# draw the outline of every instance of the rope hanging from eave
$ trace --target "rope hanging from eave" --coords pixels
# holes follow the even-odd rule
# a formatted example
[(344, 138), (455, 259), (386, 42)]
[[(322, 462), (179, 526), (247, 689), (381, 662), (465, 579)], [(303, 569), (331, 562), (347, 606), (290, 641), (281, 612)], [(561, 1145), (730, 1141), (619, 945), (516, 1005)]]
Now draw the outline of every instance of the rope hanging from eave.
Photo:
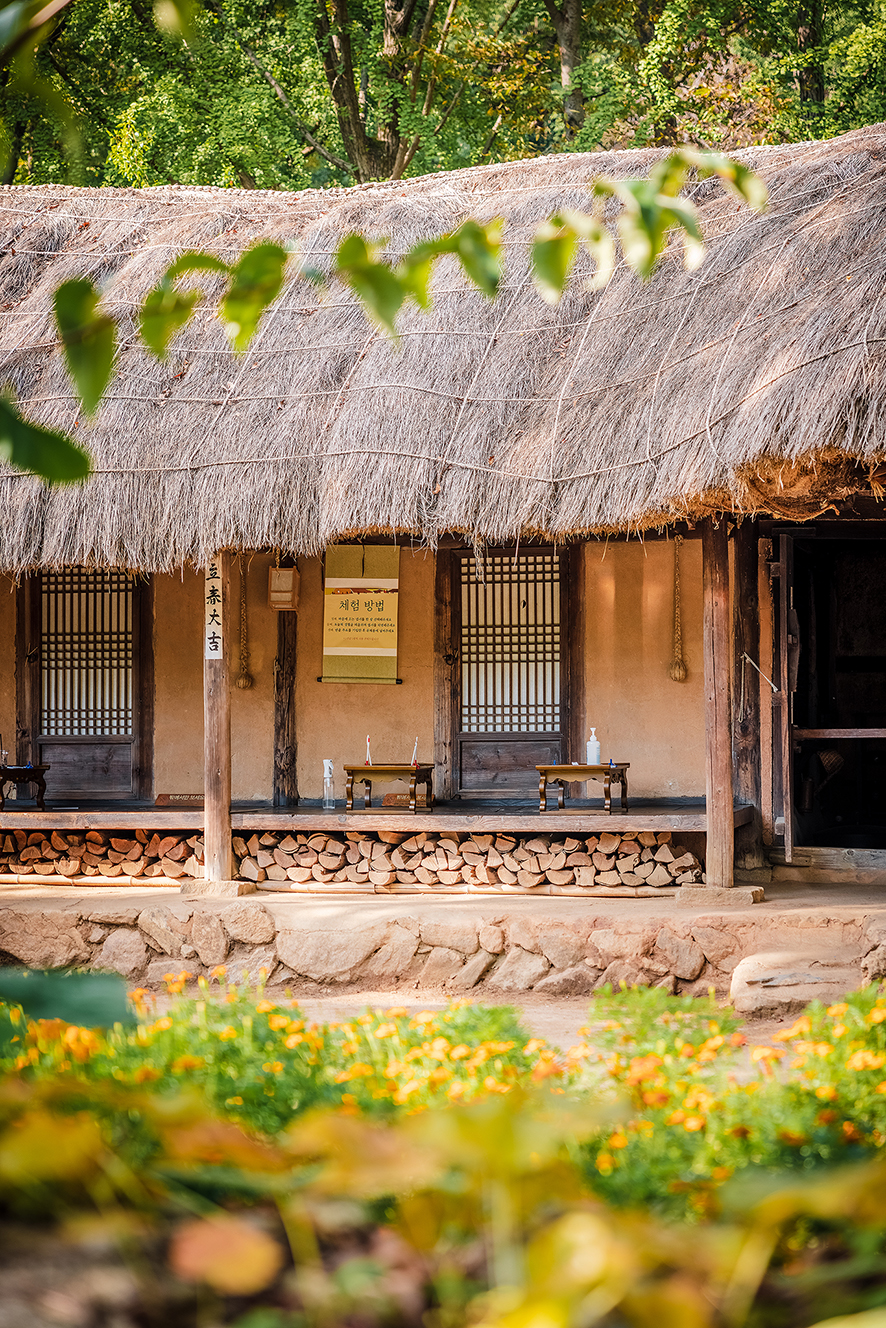
[(238, 556), (240, 603), (240, 673), (236, 680), (236, 686), (243, 691), (252, 688), (254, 680), (249, 672), (249, 653), (247, 639), (247, 599), (246, 568), (242, 551)]
[(676, 535), (674, 542), (674, 618), (673, 659), (668, 671), (669, 677), (676, 682), (684, 682), (688, 674), (683, 652), (680, 575), (679, 559), (683, 539), (682, 535)]

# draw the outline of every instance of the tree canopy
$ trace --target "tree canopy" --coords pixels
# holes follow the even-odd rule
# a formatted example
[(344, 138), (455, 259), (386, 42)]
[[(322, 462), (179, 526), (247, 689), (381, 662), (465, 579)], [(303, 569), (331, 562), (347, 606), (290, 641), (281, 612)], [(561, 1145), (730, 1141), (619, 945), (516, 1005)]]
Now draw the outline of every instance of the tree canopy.
[(63, 133), (65, 112), (73, 112), (82, 135), (74, 172), (83, 183), (145, 185), (170, 182), (292, 189), (400, 176), (562, 150), (656, 144), (734, 149), (747, 143), (825, 137), (886, 117), (886, 0), (604, 0), (192, 0), (193, 28), (185, 42), (158, 29), (148, 0), (77, 0), (58, 13), (37, 47), (36, 69), (56, 97), (50, 106), (8, 65), (3, 74), (3, 117), (7, 150), (6, 181), (41, 182), (70, 178), (73, 162)]

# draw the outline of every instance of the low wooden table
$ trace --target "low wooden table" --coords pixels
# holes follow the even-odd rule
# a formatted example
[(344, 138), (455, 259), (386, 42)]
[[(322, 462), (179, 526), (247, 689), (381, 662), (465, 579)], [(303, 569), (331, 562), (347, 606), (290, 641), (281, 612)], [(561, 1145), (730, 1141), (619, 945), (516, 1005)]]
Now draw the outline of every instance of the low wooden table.
[(558, 808), (563, 810), (565, 803), (565, 784), (572, 782), (585, 782), (591, 779), (600, 780), (604, 783), (604, 807), (611, 815), (611, 786), (613, 782), (621, 785), (621, 810), (628, 812), (628, 783), (627, 772), (631, 763), (614, 763), (595, 765), (567, 765), (535, 766), (539, 773), (539, 812), (546, 811), (547, 785), (549, 781), (558, 785)]
[(39, 810), (45, 810), (45, 795), (46, 789), (45, 772), (52, 768), (49, 764), (33, 766), (18, 766), (0, 765), (0, 811), (5, 808), (4, 787), (7, 783), (22, 784), (35, 784), (37, 788), (36, 802)]
[(420, 786), (426, 787), (427, 806), (426, 810), (433, 811), (434, 801), (432, 782), (434, 764), (419, 763), (415, 765), (401, 764), (343, 765), (347, 776), (346, 789), (346, 810), (353, 811), (353, 787), (355, 782), (364, 784), (364, 810), (371, 810), (371, 786), (373, 781), (382, 782), (401, 780), (409, 784), (409, 810), (413, 812), (417, 810), (416, 789)]

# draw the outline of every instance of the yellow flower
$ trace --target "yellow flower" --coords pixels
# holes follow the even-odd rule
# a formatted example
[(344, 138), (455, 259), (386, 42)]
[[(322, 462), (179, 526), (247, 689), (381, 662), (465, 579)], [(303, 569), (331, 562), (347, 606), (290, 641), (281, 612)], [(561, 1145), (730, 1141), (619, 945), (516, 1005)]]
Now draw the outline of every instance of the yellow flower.
[(811, 1031), (811, 1019), (807, 1014), (797, 1019), (790, 1029), (783, 1030), (773, 1036), (773, 1041), (787, 1041)]
[(611, 1136), (608, 1141), (608, 1147), (612, 1150), (618, 1150), (627, 1147), (628, 1143), (627, 1137), (623, 1132), (619, 1131)]
[(354, 1065), (336, 1075), (334, 1082), (339, 1083), (349, 1082), (351, 1080), (363, 1077), (371, 1077), (374, 1073), (373, 1066), (357, 1061)]
[(846, 1062), (846, 1069), (854, 1071), (859, 1071), (871, 1069), (881, 1069), (886, 1062), (886, 1053), (880, 1052), (876, 1053), (866, 1049), (862, 1049), (853, 1053)]
[(845, 1025), (841, 1023), (835, 1023), (832, 1027), (832, 1032), (834, 1037), (837, 1038), (844, 1036), (847, 1030)]
[(455, 1060), (465, 1059), (471, 1055), (471, 1048), (462, 1043), (451, 1049), (449, 1053), (450, 1059)]
[(435, 1085), (441, 1084), (451, 1077), (452, 1071), (442, 1066), (438, 1066), (431, 1073), (428, 1078), (429, 1083)]
[(886, 1095), (886, 1081), (885, 1081), (876, 1086), (875, 1093)]
[(170, 1030), (173, 1026), (173, 1020), (167, 1016), (165, 1016), (155, 1021), (149, 1031), (153, 1032)]
[(392, 1059), (385, 1068), (385, 1075), (389, 1078), (394, 1078), (403, 1073), (406, 1068), (404, 1062)]
[(284, 1068), (282, 1061), (265, 1062), (262, 1067), (263, 1071), (267, 1073), (280, 1073)]
[(378, 1039), (384, 1039), (397, 1034), (398, 1030), (397, 1025), (391, 1022), (380, 1024), (375, 1030), (375, 1037)]
[(610, 1175), (615, 1166), (615, 1160), (610, 1154), (604, 1153), (600, 1153), (596, 1160), (596, 1168), (603, 1176)]
[(690, 1116), (685, 1119), (683, 1123), (684, 1129), (689, 1132), (696, 1132), (702, 1130), (705, 1126), (706, 1122), (704, 1116)]
[(832, 1017), (840, 1017), (846, 1013), (848, 1009), (848, 1005), (844, 1002), (839, 1002), (828, 1007), (826, 1013)]
[(447, 1090), (446, 1096), (454, 1100), (464, 1095), (467, 1090), (467, 1086), (464, 1082), (459, 1080), (452, 1083)]
[(398, 1089), (393, 1095), (394, 1102), (401, 1105), (406, 1102), (409, 1096), (418, 1091), (422, 1088), (421, 1082), (415, 1079), (411, 1079), (401, 1086)]
[(286, 1015), (278, 1014), (272, 1014), (269, 1019), (268, 1023), (270, 1028), (275, 1031), (289, 1028), (290, 1022)]
[(523, 1050), (524, 1054), (531, 1055), (537, 1053), (547, 1045), (544, 1039), (533, 1038), (524, 1046)]
[(243, 1105), (243, 1097), (237, 1095), (226, 1099), (225, 1105), (229, 1106), (236, 1105)]
[(799, 1147), (808, 1142), (807, 1135), (786, 1129), (782, 1129), (777, 1132), (779, 1140), (790, 1146)]
[(411, 1028), (419, 1028), (434, 1022), (436, 1016), (434, 1012), (425, 1010), (417, 1013), (413, 1016), (409, 1026)]
[(783, 1058), (786, 1053), (782, 1050), (767, 1046), (756, 1046), (751, 1049), (751, 1060), (755, 1063), (766, 1062)]
[(237, 1038), (238, 1034), (238, 1030), (229, 1024), (219, 1033), (219, 1040), (224, 1041), (233, 1040)]
[(293, 1049), (305, 1041), (304, 1036), (298, 1033), (296, 1033), (287, 1037), (284, 1041), (284, 1045), (289, 1049)]
[(256, 1011), (259, 1013), (269, 1013), (277, 1008), (275, 1003), (265, 1000), (261, 1000), (256, 1006)]
[(484, 1087), (489, 1093), (496, 1094), (507, 1094), (510, 1090), (510, 1085), (502, 1084), (491, 1075), (484, 1078)]
[(870, 1011), (867, 1017), (867, 1022), (873, 1025), (879, 1024), (886, 1021), (886, 1007), (876, 1006)]
[(224, 964), (215, 966), (211, 971), (209, 979), (216, 979), (220, 980), (227, 974), (227, 969)]
[(374, 1016), (369, 1013), (365, 1013), (357, 1017), (356, 1022), (364, 1027), (370, 1025), (374, 1020)]
[(408, 1015), (408, 1010), (404, 1007), (393, 1007), (385, 1012), (385, 1017), (388, 1019), (394, 1019), (404, 1017)]
[(205, 1063), (204, 1058), (199, 1056), (191, 1055), (183, 1055), (172, 1062), (170, 1069), (174, 1073), (201, 1068)]
[(159, 1071), (150, 1066), (141, 1066), (133, 1073), (133, 1081), (138, 1084), (152, 1081), (160, 1077)]
[(816, 1097), (822, 1100), (834, 1100), (837, 1096), (837, 1091), (835, 1087), (831, 1085), (823, 1085), (816, 1088), (815, 1093)]

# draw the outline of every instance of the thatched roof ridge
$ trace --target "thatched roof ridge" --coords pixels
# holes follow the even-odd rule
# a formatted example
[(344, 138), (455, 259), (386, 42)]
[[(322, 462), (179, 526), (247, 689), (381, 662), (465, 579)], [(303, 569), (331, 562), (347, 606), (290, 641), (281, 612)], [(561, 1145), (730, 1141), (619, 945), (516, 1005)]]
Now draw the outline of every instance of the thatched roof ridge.
[[(409, 532), (432, 543), (448, 530), (495, 542), (537, 533), (560, 540), (581, 533), (640, 529), (722, 508), (811, 514), (830, 498), (860, 487), (886, 454), (886, 126), (875, 126), (828, 142), (756, 148), (737, 154), (768, 180), (772, 205), (763, 217), (738, 206), (714, 180), (693, 187), (710, 247), (704, 267), (687, 275), (676, 250), (646, 287), (621, 268), (600, 295), (577, 279), (558, 308), (544, 306), (529, 282), (527, 242), (537, 222), (561, 206), (585, 207), (592, 175), (641, 175), (660, 154), (650, 151), (558, 156), (357, 188), (289, 193), (184, 188), (82, 189), (63, 186), (0, 188), (0, 384), (9, 382), (33, 419), (70, 430), (79, 416), (52, 328), (50, 297), (61, 280), (83, 273), (105, 284), (107, 304), (124, 322), (119, 371), (94, 424), (79, 420), (76, 431), (93, 453), (96, 474), (86, 485), (51, 492), (34, 480), (1, 471), (0, 567), (16, 572), (36, 565), (88, 562), (158, 570), (205, 560), (217, 547), (270, 547), (301, 554), (357, 532)], [(218, 321), (205, 310), (176, 340), (169, 362), (161, 366), (135, 344), (133, 318), (139, 300), (176, 252), (200, 246), (231, 256), (260, 236), (296, 242), (316, 267), (328, 266), (336, 243), (350, 230), (391, 237), (394, 249), (454, 227), (465, 217), (507, 217), (507, 274), (496, 302), (488, 302), (448, 263), (440, 268), (431, 313), (405, 312), (401, 350), (369, 326), (359, 306), (338, 287), (322, 303), (303, 282), (291, 281), (242, 361), (228, 353)]]

